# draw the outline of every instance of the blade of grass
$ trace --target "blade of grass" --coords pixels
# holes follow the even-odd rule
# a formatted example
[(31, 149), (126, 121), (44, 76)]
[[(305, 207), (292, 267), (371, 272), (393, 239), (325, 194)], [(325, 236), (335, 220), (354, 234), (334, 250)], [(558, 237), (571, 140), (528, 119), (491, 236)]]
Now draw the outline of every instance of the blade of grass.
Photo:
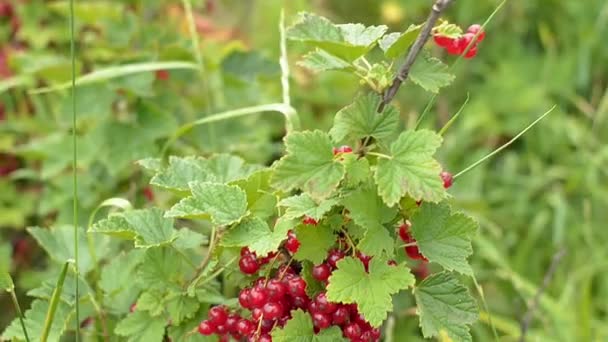
[(280, 66), (281, 70), (281, 79), (283, 99), (283, 104), (290, 106), (290, 98), (289, 75), (289, 68), (287, 50), (285, 22), (285, 18), (284, 9), (281, 9), (279, 26), (280, 36), (280, 47), (281, 55), (279, 61)]
[[(449, 70), (453, 69), (462, 59), (462, 58), (474, 44), (478, 36), (481, 32), (485, 31), (485, 27), (489, 24), (494, 17), (502, 8), (508, 0), (503, 0), (494, 10), (488, 17), (482, 25), (482, 28), (476, 33), (474, 37), (461, 55), (459, 55), (455, 62), (450, 66)], [(434, 102), (438, 94), (434, 94), (430, 99), (416, 123), (414, 129), (417, 129), (422, 121), (428, 113)]]
[[(70, 0), (70, 48), (71, 70), (71, 84), (72, 134), (73, 154), (72, 159), (73, 189), (73, 216), (74, 244), (75, 296), (76, 300), (75, 305), (75, 325), (76, 329), (75, 338), (76, 342), (80, 340), (80, 319), (79, 296), (79, 254), (78, 231), (78, 181), (77, 170), (78, 162), (76, 112), (76, 73), (75, 50), (75, 27), (74, 0)], [(67, 263), (66, 263), (54, 293), (49, 312), (52, 316), (47, 318), (48, 326), (45, 326), (46, 336), (48, 336), (54, 313), (56, 309), (58, 298), (54, 298), (56, 293), (61, 291), (67, 270)]]
[[(160, 70), (198, 69), (197, 64), (183, 61), (168, 61), (166, 62), (151, 62), (135, 63), (109, 67), (93, 71), (74, 80), (74, 85), (77, 86), (99, 83), (113, 79), (130, 75)], [(69, 82), (52, 86), (35, 89), (28, 92), (31, 94), (39, 94), (65, 90), (72, 87), (72, 81)]]
[(4, 290), (9, 293), (14, 306), (23, 331), (26, 342), (30, 341), (25, 324), (23, 314), (15, 292), (15, 287), (12, 279), (10, 275), (7, 270), (0, 269), (0, 290)]
[(456, 120), (460, 115), (463, 110), (467, 104), (469, 100), (469, 94), (467, 91), (467, 96), (465, 101), (458, 111), (454, 115), (441, 129), (438, 134), (442, 136), (447, 130)]
[(453, 178), (455, 179), (470, 171), (483, 162), (497, 154), (509, 146), (525, 133), (539, 122), (556, 108), (555, 104), (554, 106), (538, 118), (513, 138), (492, 152), (480, 159), (463, 170), (454, 175)]
[(476, 277), (474, 273), (472, 275), (472, 279), (478, 293), (481, 299), (481, 301), (487, 316), (487, 322), (490, 327), (492, 331), (493, 335), (495, 341), (498, 342), (499, 340), (496, 328), (494, 325), (492, 316), (489, 310), (485, 297), (483, 289), (479, 283), (478, 282)]
[(265, 112), (279, 112), (285, 116), (286, 126), (287, 133), (299, 129), (300, 125), (299, 117), (293, 107), (280, 103), (274, 103), (270, 104), (241, 108), (218, 113), (210, 115), (186, 124), (177, 129), (172, 136), (172, 137), (167, 140), (161, 151), (161, 158), (163, 160), (170, 146), (182, 136), (192, 130), (194, 127), (214, 122)]
[[(46, 315), (44, 325), (42, 332), (40, 342), (46, 342), (48, 338), (52, 325), (54, 318), (60, 299), (63, 288), (63, 286), (67, 273), (68, 267), (70, 260), (64, 263), (62, 270), (58, 279), (50, 301), (49, 308)], [(76, 308), (78, 308), (78, 303), (79, 299), (78, 294), (76, 294)], [(77, 317), (76, 323), (79, 327), (80, 323)], [(77, 283), (78, 281), (78, 277), (75, 277)], [(79, 335), (75, 335), (77, 340)]]

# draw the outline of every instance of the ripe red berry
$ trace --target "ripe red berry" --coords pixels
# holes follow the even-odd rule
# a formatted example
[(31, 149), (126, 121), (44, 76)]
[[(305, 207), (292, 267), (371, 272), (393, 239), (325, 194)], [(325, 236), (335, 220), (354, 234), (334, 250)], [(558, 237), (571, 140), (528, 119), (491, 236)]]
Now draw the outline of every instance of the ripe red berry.
[(403, 241), (407, 243), (411, 242), (412, 239), (410, 234), (409, 232), (410, 224), (406, 222), (404, 222), (399, 228), (399, 235), (402, 240)]
[(314, 326), (320, 329), (323, 329), (328, 328), (331, 324), (331, 319), (329, 315), (320, 312), (316, 312), (312, 314), (312, 317)]
[(302, 223), (305, 225), (317, 225), (318, 223), (318, 221), (311, 217), (307, 216), (306, 215), (302, 221)]
[[(440, 174), (440, 176), (443, 181), (443, 185), (445, 189), (447, 189), (451, 187), (453, 183), (453, 177), (450, 173), (446, 171), (442, 171)], [(477, 51), (476, 48), (469, 50), (469, 53), (474, 50)]]
[(446, 48), (450, 46), (453, 43), (454, 39), (449, 37), (438, 35), (434, 35), (433, 37), (436, 44), (440, 47)]
[(291, 229), (288, 233), (288, 238), (286, 242), (285, 243), (285, 248), (294, 255), (298, 250), (300, 246), (300, 243), (295, 234)]
[(243, 256), (251, 254), (251, 252), (248, 247), (242, 247), (240, 251), (240, 256)]
[(473, 24), (467, 29), (467, 33), (477, 34), (477, 32), (482, 31), (478, 36), (477, 38), (477, 42), (480, 42), (484, 40), (485, 38), (485, 33), (482, 29), (481, 25), (477, 24)]
[(236, 327), (237, 332), (245, 336), (247, 336), (251, 334), (255, 331), (255, 327), (254, 323), (250, 321), (245, 319), (242, 319), (237, 322)]
[(225, 324), (228, 318), (228, 314), (225, 308), (221, 306), (215, 306), (210, 309), (208, 313), (208, 321), (212, 322), (217, 328), (217, 326)]
[(283, 315), (284, 311), (284, 309), (283, 305), (279, 302), (269, 302), (263, 305), (263, 315), (264, 319), (270, 320), (274, 320), (279, 318)]
[[(474, 34), (470, 33), (466, 33), (460, 37), (457, 42), (459, 51), (458, 54), (460, 54), (464, 53), (465, 49), (470, 45), (473, 40)], [(476, 42), (472, 44), (471, 49), (475, 48), (477, 44), (477, 42)]]
[(316, 305), (316, 311), (321, 312), (327, 314), (332, 314), (337, 310), (338, 306), (336, 303), (331, 302), (328, 300), (325, 292), (320, 292), (317, 296), (314, 301)]
[(344, 145), (337, 148), (334, 147), (332, 150), (333, 154), (336, 155), (346, 153), (352, 153), (353, 149), (349, 146), (348, 145)]
[(368, 256), (365, 254), (359, 251), (356, 255), (363, 264), (365, 268), (366, 271), (368, 271), (369, 263), (372, 257)]
[(198, 332), (202, 335), (208, 336), (214, 333), (215, 331), (215, 326), (210, 322), (206, 320), (200, 323), (198, 327)]
[(166, 81), (170, 78), (170, 74), (169, 71), (165, 70), (157, 70), (155, 74), (157, 80)]
[(390, 260), (386, 263), (390, 266), (397, 266), (397, 262), (394, 260)]
[(468, 59), (475, 57), (477, 54), (478, 50), (477, 46), (473, 46), (469, 51), (468, 50), (464, 57)]
[(272, 342), (272, 339), (270, 335), (268, 334), (263, 334), (255, 341), (258, 342)]
[(250, 290), (249, 297), (249, 302), (252, 308), (260, 308), (267, 302), (268, 298), (268, 294), (266, 290), (267, 289), (256, 287), (255, 287)]
[(288, 289), (287, 289), (286, 285), (277, 279), (271, 279), (266, 286), (266, 289), (268, 293), (269, 300), (279, 300), (286, 294)]
[(248, 288), (244, 288), (246, 289), (241, 290), (238, 297), (239, 303), (243, 308), (250, 309), (252, 308), (250, 301), (250, 291), (252, 291)]
[(11, 3), (3, 1), (1, 2), (0, 3), (0, 18), (5, 17), (12, 17), (13, 15), (13, 8), (11, 4)]
[(360, 326), (356, 323), (351, 323), (345, 327), (343, 333), (344, 331), (344, 336), (352, 340), (354, 340), (360, 337), (362, 333), (362, 330)]
[(257, 272), (259, 270), (260, 266), (256, 258), (253, 254), (249, 254), (241, 257), (239, 261), (239, 267), (241, 271), (242, 272), (246, 274), (253, 274)]
[(309, 305), (310, 301), (308, 297), (304, 296), (298, 296), (296, 297), (292, 297), (292, 307), (295, 308), (306, 309)]
[(332, 316), (332, 323), (335, 325), (342, 325), (349, 321), (350, 314), (349, 310), (345, 307), (341, 306), (336, 309)]
[(313, 267), (312, 272), (312, 276), (316, 279), (320, 281), (325, 281), (329, 278), (331, 274), (331, 270), (329, 265), (324, 263), (321, 264)]
[(305, 291), (306, 287), (306, 283), (302, 278), (298, 277), (291, 279), (288, 282), (289, 293), (294, 297), (299, 297), (307, 295)]
[(340, 250), (334, 249), (329, 252), (327, 260), (327, 262), (334, 270), (337, 266), (337, 262), (343, 258), (344, 258), (345, 254)]
[(155, 197), (155, 195), (151, 187), (149, 186), (147, 186), (143, 188), (142, 192), (144, 196), (147, 200), (149, 202), (153, 202)]
[(420, 252), (418, 247), (416, 246), (408, 246), (406, 247), (405, 248), (406, 253), (411, 259), (418, 260), (427, 260)]

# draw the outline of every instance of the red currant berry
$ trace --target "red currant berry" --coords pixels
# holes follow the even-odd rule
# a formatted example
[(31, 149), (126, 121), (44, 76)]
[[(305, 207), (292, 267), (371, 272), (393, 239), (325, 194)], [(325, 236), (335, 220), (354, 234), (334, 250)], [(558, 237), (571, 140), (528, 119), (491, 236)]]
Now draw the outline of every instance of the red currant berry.
[(331, 324), (331, 320), (329, 315), (321, 313), (322, 312), (316, 312), (312, 314), (312, 317), (314, 326), (320, 329), (324, 329), (329, 327)]
[(337, 262), (343, 258), (344, 258), (345, 254), (340, 250), (335, 249), (330, 251), (327, 259), (327, 263), (334, 269), (337, 268)]
[(245, 274), (253, 274), (257, 272), (259, 270), (260, 266), (257, 260), (254, 255), (250, 254), (241, 257), (239, 261), (239, 267), (241, 271)]
[(370, 330), (372, 337), (375, 340), (379, 340), (381, 336), (381, 332), (380, 329), (376, 328), (375, 328), (371, 330)]
[(335, 325), (342, 325), (348, 322), (349, 320), (350, 315), (349, 311), (346, 307), (342, 306), (338, 308), (337, 308), (335, 312), (333, 313), (332, 318), (332, 323)]
[(368, 256), (365, 254), (359, 251), (356, 255), (363, 264), (365, 268), (366, 271), (368, 271), (369, 263), (372, 257)]
[(304, 296), (298, 296), (296, 297), (292, 297), (292, 307), (295, 308), (306, 309), (309, 305), (309, 301), (308, 297)]
[(243, 256), (251, 254), (251, 252), (248, 247), (242, 247), (240, 251), (240, 255)]
[(258, 342), (272, 342), (272, 339), (270, 335), (268, 334), (263, 334), (255, 341)]
[(223, 335), (227, 333), (228, 331), (227, 326), (225, 325), (217, 325), (215, 329), (217, 334), (219, 335)]
[[(458, 54), (462, 54), (465, 50), (471, 43), (473, 40), (474, 34), (469, 33), (465, 33), (464, 35), (459, 38), (457, 42), (459, 51)], [(474, 43), (471, 48), (472, 50), (476, 45), (477, 43)]]
[(221, 306), (215, 306), (210, 309), (208, 313), (208, 320), (216, 326), (222, 325), (226, 323), (228, 317), (228, 313), (227, 313), (225, 308)]
[(252, 315), (251, 314), (252, 318), (255, 322), (259, 322), (262, 318), (263, 320), (263, 309), (261, 308), (255, 308), (251, 311)]
[(373, 333), (372, 335), (371, 331), (364, 331), (360, 337), (360, 341), (364, 341), (369, 342), (375, 341), (374, 337), (373, 339)]
[(409, 232), (410, 224), (406, 222), (404, 222), (399, 228), (399, 235), (402, 240), (403, 241), (407, 243), (411, 242), (412, 239), (410, 234)]
[(226, 321), (225, 325), (227, 329), (228, 332), (232, 333), (237, 332), (236, 327), (236, 326), (240, 319), (240, 317), (236, 315), (232, 314), (233, 315), (229, 315)]
[(242, 319), (237, 322), (236, 326), (236, 330), (241, 334), (245, 336), (249, 335), (255, 331), (255, 327), (254, 323), (250, 321), (245, 319)]
[(163, 81), (167, 81), (170, 77), (170, 73), (166, 70), (157, 70), (155, 74), (157, 80)]
[(460, 38), (456, 39), (452, 39), (454, 40), (447, 46), (446, 45), (446, 50), (448, 53), (449, 54), (454, 55), (458, 55), (462, 53), (462, 52), (460, 49)]
[(142, 192), (144, 196), (148, 202), (153, 202), (155, 197), (155, 195), (151, 187), (149, 186), (147, 186), (143, 188)]
[(300, 246), (300, 243), (296, 237), (295, 233), (294, 233), (290, 230), (288, 233), (288, 237), (286, 242), (285, 243), (285, 247), (290, 253), (295, 254), (298, 250)]
[(279, 318), (283, 315), (284, 311), (284, 309), (283, 305), (279, 302), (269, 302), (263, 305), (263, 315), (264, 319), (269, 320), (274, 320)]
[(243, 308), (250, 309), (252, 308), (251, 305), (249, 297), (250, 297), (250, 289), (248, 288), (244, 288), (246, 289), (241, 290), (238, 297), (239, 303)]
[(202, 335), (208, 336), (214, 333), (215, 333), (215, 326), (210, 322), (206, 320), (200, 323), (198, 327), (198, 332)]
[(13, 13), (13, 8), (11, 4), (9, 2), (5, 2), (3, 1), (1, 2), (0, 3), (0, 18), (5, 17), (12, 17), (14, 12)]
[(467, 33), (477, 34), (477, 32), (482, 31), (478, 36), (477, 38), (477, 42), (479, 42), (483, 41), (485, 37), (485, 33), (482, 29), (481, 25), (477, 24), (473, 24), (467, 29)]
[(468, 50), (464, 57), (468, 59), (475, 57), (477, 54), (478, 50), (477, 46), (473, 46), (469, 51)]
[(277, 279), (271, 279), (268, 283), (266, 287), (269, 296), (268, 296), (270, 300), (278, 300), (282, 298), (286, 294), (288, 289), (287, 289), (286, 285), (279, 280)]
[(307, 216), (306, 215), (302, 221), (302, 223), (305, 225), (317, 225), (318, 223), (318, 221), (311, 217)]
[(424, 280), (426, 278), (430, 275), (430, 271), (426, 262), (422, 262), (424, 263), (421, 263), (416, 267), (413, 270), (414, 275), (420, 280)]
[(317, 311), (327, 314), (331, 314), (335, 312), (339, 306), (335, 303), (331, 302), (328, 300), (325, 292), (322, 292), (317, 295), (314, 302), (316, 306)]
[[(453, 175), (446, 171), (442, 171), (440, 174), (441, 180), (442, 178), (444, 188), (447, 189), (451, 187), (453, 183)], [(474, 50), (476, 51), (476, 48), (472, 48), (474, 49), (469, 50), (469, 53)]]
[(390, 260), (386, 263), (390, 266), (397, 266), (397, 262), (394, 260)]
[(405, 248), (406, 253), (411, 259), (418, 260), (427, 260), (420, 252), (418, 247), (416, 246), (408, 246), (406, 247)]
[(306, 283), (302, 278), (298, 277), (296, 278), (290, 279), (288, 283), (289, 293), (294, 297), (298, 297), (307, 295), (306, 294), (305, 290), (306, 288)]
[(362, 333), (362, 330), (360, 326), (356, 323), (349, 323), (344, 329), (344, 336), (352, 340), (354, 340), (360, 337)]
[(316, 279), (320, 281), (325, 281), (329, 278), (331, 274), (331, 270), (329, 265), (324, 263), (321, 264), (313, 267), (312, 272), (312, 276)]
[(268, 295), (267, 291), (263, 288), (261, 288), (255, 287), (250, 290), (249, 297), (249, 302), (252, 308), (260, 308), (266, 303), (268, 299)]
[(433, 37), (436, 44), (440, 47), (446, 48), (452, 44), (454, 40), (454, 39), (449, 37), (438, 35), (434, 35)]
[(262, 334), (268, 333), (272, 330), (273, 326), (274, 328), (275, 320), (272, 320), (264, 319), (261, 324), (260, 326)]

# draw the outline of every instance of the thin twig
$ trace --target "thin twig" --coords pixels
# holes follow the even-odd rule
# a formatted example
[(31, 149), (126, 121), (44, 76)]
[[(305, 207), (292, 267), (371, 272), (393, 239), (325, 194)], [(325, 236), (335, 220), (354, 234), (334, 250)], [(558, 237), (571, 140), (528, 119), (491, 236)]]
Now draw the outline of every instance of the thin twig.
[(384, 93), (382, 102), (381, 102), (377, 111), (380, 114), (386, 106), (392, 101), (401, 85), (408, 77), (411, 69), (419, 53), (430, 37), (433, 27), (443, 11), (453, 0), (436, 0), (432, 7), (431, 12), (421, 32), (407, 54), (404, 64), (400, 68), (391, 85)]
[(528, 308), (527, 312), (524, 315), (521, 324), (521, 335), (519, 341), (524, 342), (525, 340), (525, 336), (527, 332), (533, 317), (533, 315), (537, 308), (541, 295), (544, 293), (552, 279), (553, 276), (561, 260), (566, 254), (566, 249), (563, 248), (553, 255), (552, 261), (543, 279), (543, 283), (533, 298), (531, 303)]

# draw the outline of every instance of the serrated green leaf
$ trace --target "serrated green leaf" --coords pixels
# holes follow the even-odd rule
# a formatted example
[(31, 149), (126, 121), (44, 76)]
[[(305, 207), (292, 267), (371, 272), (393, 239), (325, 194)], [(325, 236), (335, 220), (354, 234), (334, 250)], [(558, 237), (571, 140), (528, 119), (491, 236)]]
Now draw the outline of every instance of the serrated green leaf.
[(385, 35), (379, 42), (379, 46), (384, 52), (386, 57), (391, 58), (396, 58), (407, 51), (410, 46), (416, 39), (418, 33), (423, 25), (417, 25), (411, 24), (406, 31), (402, 33), (396, 32)]
[(374, 26), (366, 27), (361, 24), (349, 24), (335, 25), (326, 18), (309, 13), (300, 13), (298, 19), (287, 31), (286, 35), (288, 39), (306, 42), (327, 51), (331, 54), (347, 61), (352, 61), (368, 52), (376, 42), (387, 30), (387, 26)]
[(296, 188), (301, 189), (308, 193), (314, 198), (323, 198), (328, 196), (336, 187), (345, 174), (343, 165), (333, 158), (332, 143), (328, 135), (320, 131), (297, 132), (291, 133), (285, 139), (287, 154), (275, 166), (275, 170), (271, 180), (272, 185), (286, 192)]
[(436, 150), (441, 144), (442, 138), (434, 132), (427, 130), (419, 130), (417, 131), (407, 131), (401, 134), (395, 142), (390, 147), (391, 159), (382, 158), (378, 160), (375, 178), (379, 194), (387, 205), (391, 206), (398, 202), (404, 195), (409, 195), (416, 200), (422, 200), (426, 202), (438, 202), (447, 196), (439, 175), (441, 171), (441, 165), (432, 157)]
[(173, 246), (179, 250), (195, 249), (208, 242), (208, 238), (205, 236), (192, 230), (185, 228), (179, 230), (175, 233), (176, 238), (173, 242)]
[(347, 154), (342, 157), (344, 158), (343, 163), (345, 167), (346, 176), (345, 179), (344, 186), (349, 188), (355, 187), (364, 182), (368, 180), (370, 175), (370, 168), (369, 161), (365, 158), (360, 158), (355, 154)]
[(381, 99), (377, 94), (369, 94), (358, 97), (355, 102), (339, 111), (336, 115), (334, 121), (334, 125), (330, 131), (330, 134), (335, 141), (355, 141), (369, 136), (378, 140), (382, 140), (391, 136), (396, 132), (399, 121), (399, 112), (392, 106), (386, 106), (382, 113), (377, 112)]
[[(70, 260), (75, 260), (74, 241), (74, 227), (66, 225), (64, 226), (58, 226), (47, 229), (36, 227), (31, 227), (26, 230), (36, 239), (39, 244), (47, 253), (52, 260), (62, 264)], [(82, 228), (78, 228), (79, 232), (78, 236), (79, 256), (79, 269), (81, 273), (85, 274), (93, 268), (93, 259), (90, 252), (85, 230)], [(91, 236), (98, 259), (104, 256), (109, 252), (109, 238), (102, 236)]]
[(162, 317), (151, 317), (147, 312), (136, 310), (118, 323), (114, 331), (118, 335), (126, 337), (128, 342), (162, 342), (164, 338), (166, 319)]
[[(32, 302), (30, 309), (25, 312), (25, 317), (24, 321), (29, 337), (31, 341), (40, 341), (45, 322), (45, 318), (50, 304), (47, 300), (37, 299)], [(60, 301), (57, 306), (53, 320), (48, 337), (48, 341), (59, 341), (65, 331), (72, 311), (66, 303)], [(25, 341), (23, 330), (18, 318), (15, 318), (2, 334), (0, 340), (16, 340)]]
[(158, 289), (149, 289), (141, 293), (137, 300), (136, 305), (136, 310), (147, 311), (150, 316), (155, 317), (160, 316), (164, 312), (165, 306), (165, 291)]
[(302, 57), (302, 60), (298, 61), (297, 64), (314, 72), (320, 72), (330, 70), (334, 70), (351, 69), (352, 67), (349, 63), (340, 58), (333, 55), (321, 49), (317, 49), (312, 51)]
[(337, 262), (337, 268), (330, 277), (327, 289), (327, 297), (330, 301), (346, 303), (356, 303), (360, 312), (372, 326), (379, 327), (393, 308), (392, 295), (414, 284), (415, 280), (405, 264), (394, 266), (387, 265), (387, 260), (375, 257), (370, 261), (368, 274), (361, 261), (352, 257), (347, 257)]
[(231, 185), (235, 185), (241, 188), (246, 194), (247, 198), (248, 208), (252, 215), (265, 219), (275, 214), (277, 198), (272, 193), (273, 190), (270, 185), (270, 179), (272, 172), (270, 169), (263, 169), (252, 173), (248, 178), (232, 182)]
[(428, 277), (414, 289), (414, 293), (418, 308), (418, 313), (420, 317), (420, 324), (424, 337), (429, 338), (440, 335), (441, 331), (445, 331), (450, 338), (455, 341), (472, 341), (468, 326), (476, 321), (478, 317), (478, 310), (475, 301), (466, 288), (458, 280), (452, 273), (442, 272)]
[(436, 262), (448, 270), (454, 270), (465, 274), (472, 275), (472, 270), (466, 259), (472, 254), (471, 241), (477, 230), (478, 224), (470, 217), (462, 213), (452, 213), (448, 204), (444, 203), (436, 204), (424, 203), (421, 207), (419, 211), (414, 214), (411, 219), (412, 223), (411, 231), (415, 239), (422, 254), (432, 262)]
[(282, 329), (273, 329), (272, 334), (272, 340), (275, 342), (334, 342), (345, 341), (339, 328), (335, 326), (321, 331), (317, 334), (314, 332), (312, 319), (309, 314), (301, 310), (292, 311), (292, 317), (285, 325)]
[(296, 235), (300, 243), (298, 250), (294, 255), (294, 258), (298, 260), (307, 260), (311, 261), (315, 264), (321, 264), (327, 255), (327, 251), (336, 243), (336, 237), (330, 227), (323, 224), (317, 226), (301, 225), (296, 228)]
[(410, 80), (424, 89), (433, 93), (438, 93), (440, 88), (450, 85), (456, 77), (448, 72), (448, 67), (438, 59), (433, 57), (427, 58), (423, 57), (417, 59), (410, 71), (409, 78)]
[(184, 279), (189, 279), (193, 269), (185, 262), (183, 258), (174, 248), (168, 247), (147, 248), (141, 264), (138, 268), (139, 282), (147, 288), (157, 288), (161, 289), (165, 288), (173, 289), (180, 292)]
[(157, 208), (150, 208), (125, 212), (122, 214), (126, 222), (130, 225), (132, 230), (137, 233), (135, 240), (135, 247), (143, 248), (147, 248), (165, 245), (170, 243), (176, 239), (176, 232), (173, 227), (173, 220), (163, 217), (163, 211)]
[(185, 293), (178, 293), (169, 296), (166, 303), (167, 310), (172, 321), (172, 325), (180, 325), (181, 322), (194, 316), (200, 307), (200, 303), (196, 297), (190, 297)]
[(144, 251), (140, 249), (135, 249), (125, 253), (121, 253), (112, 258), (112, 260), (101, 269), (101, 275), (98, 285), (103, 292), (105, 305), (119, 312), (127, 312), (130, 306), (135, 300), (140, 290), (133, 280), (133, 275), (136, 274), (137, 267), (141, 264), (144, 255)]
[(10, 275), (7, 270), (1, 269), (0, 270), (0, 290), (6, 291), (9, 292), (13, 291), (14, 287), (14, 285), (12, 279)]
[[(28, 291), (27, 295), (31, 297), (47, 300), (51, 299), (58, 282), (59, 275), (56, 277), (50, 277), (44, 280), (41, 285)], [(75, 281), (74, 274), (71, 272), (66, 274), (66, 277), (64, 278), (62, 288), (59, 299), (71, 307), (75, 304), (76, 300)], [(84, 279), (80, 278), (78, 279), (79, 287), (79, 298), (81, 300), (92, 294), (92, 290), (88, 284)]]
[(202, 183), (194, 182), (190, 184), (192, 196), (183, 199), (171, 208), (165, 215), (167, 217), (195, 217), (203, 215), (209, 215), (214, 223), (218, 225), (229, 225), (238, 221), (247, 214), (247, 202), (246, 193), (238, 187), (223, 184), (213, 183)]
[(101, 233), (110, 236), (130, 240), (134, 240), (137, 234), (121, 214), (115, 214), (117, 215), (112, 215), (104, 219), (100, 220), (94, 224), (89, 228), (88, 232), (93, 233)]
[(384, 253), (391, 258), (394, 254), (394, 240), (386, 229), (383, 224), (391, 221), (397, 215), (397, 209), (387, 207), (378, 195), (375, 186), (369, 184), (358, 189), (345, 196), (342, 202), (345, 207), (349, 212), (354, 222), (365, 230), (364, 238), (358, 243), (358, 248), (367, 255), (374, 256)]
[(168, 336), (174, 341), (185, 342), (217, 342), (217, 335), (204, 336), (198, 333), (191, 333), (196, 330), (201, 321), (207, 318), (208, 307), (206, 305), (202, 305), (198, 312), (195, 313), (191, 319), (189, 319), (178, 326), (176, 325), (170, 325), (167, 329)]
[(257, 255), (262, 256), (266, 255), (270, 252), (277, 250), (280, 244), (286, 237), (286, 235), (271, 231), (267, 223), (259, 218), (255, 217), (249, 217), (244, 219), (235, 227), (226, 232), (222, 237), (220, 244), (227, 247), (242, 247), (247, 246), (252, 251), (257, 253)]
[(284, 199), (279, 202), (279, 206), (286, 207), (285, 217), (295, 219), (304, 216), (308, 216), (318, 221), (335, 205), (339, 202), (335, 199), (328, 199), (317, 202), (307, 194), (305, 192), (304, 194), (292, 196)]
[(185, 192), (190, 190), (189, 184), (192, 182), (206, 182), (225, 183), (246, 178), (252, 173), (261, 167), (247, 164), (241, 158), (234, 156), (224, 154), (220, 154), (208, 159), (197, 157), (188, 157), (180, 158), (171, 156), (169, 160), (169, 164), (167, 168), (159, 172), (151, 179), (150, 184), (172, 190)]

